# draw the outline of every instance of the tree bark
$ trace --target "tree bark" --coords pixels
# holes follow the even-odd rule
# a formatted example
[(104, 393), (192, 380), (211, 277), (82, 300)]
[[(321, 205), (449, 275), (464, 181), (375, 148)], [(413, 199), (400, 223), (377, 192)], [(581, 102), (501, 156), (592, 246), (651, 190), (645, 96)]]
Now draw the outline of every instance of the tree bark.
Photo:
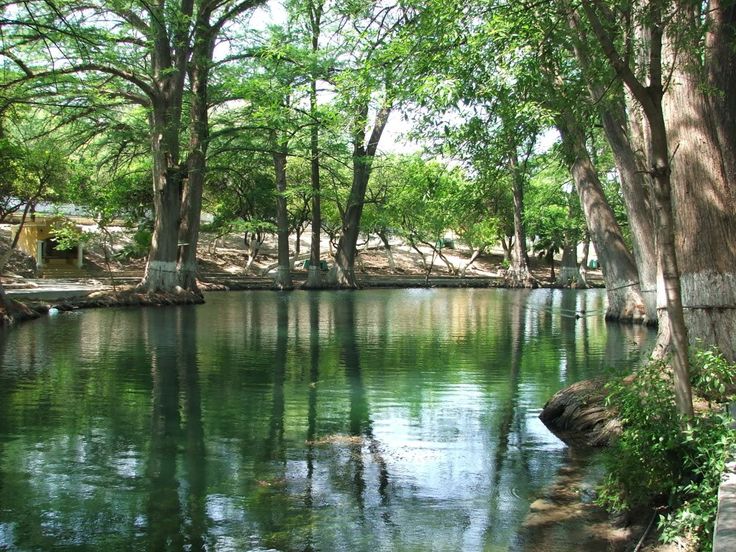
[(577, 244), (572, 242), (568, 242), (564, 244), (562, 258), (557, 280), (558, 283), (564, 286), (570, 286), (578, 281), (580, 277), (578, 270), (577, 257)]
[(731, 201), (736, 203), (736, 139), (736, 57), (733, 50), (733, 45), (736, 41), (736, 4), (730, 0), (709, 0), (708, 5), (705, 45), (705, 59), (711, 112), (716, 115), (712, 118), (722, 157), (726, 179), (731, 185)]
[(342, 221), (342, 233), (339, 240), (334, 265), (329, 274), (329, 282), (332, 287), (343, 288), (357, 288), (357, 282), (354, 269), (356, 254), (356, 247), (360, 229), (360, 222), (373, 160), (376, 154), (379, 141), (387, 123), (391, 110), (391, 103), (387, 102), (379, 109), (369, 140), (365, 143), (363, 122), (367, 116), (368, 108), (366, 104), (358, 119), (358, 128), (354, 138), (353, 161), (353, 176), (350, 194)]
[(657, 3), (648, 5), (647, 19), (649, 38), (647, 69), (648, 85), (644, 86), (617, 51), (613, 39), (604, 28), (598, 15), (601, 9), (600, 0), (583, 0), (582, 6), (605, 55), (618, 75), (641, 106), (648, 124), (649, 136), (649, 159), (651, 163), (650, 175), (652, 185), (658, 269), (662, 275), (662, 289), (664, 293), (671, 337), (675, 397), (679, 413), (686, 417), (693, 417), (692, 395), (689, 378), (688, 337), (684, 319), (681, 288), (675, 242), (675, 229), (670, 177), (671, 173), (669, 145), (663, 110), (663, 86), (662, 63), (663, 31), (661, 14)]
[(513, 252), (511, 256), (511, 265), (506, 274), (506, 283), (511, 287), (531, 287), (533, 283), (529, 269), (525, 230), (523, 225), (524, 193), (524, 179), (521, 172), (517, 155), (514, 151), (509, 158), (509, 167), (512, 177), (512, 186), (514, 210), (514, 235)]
[(657, 255), (655, 246), (652, 210), (648, 185), (639, 169), (634, 152), (625, 133), (626, 124), (623, 105), (601, 109), (601, 118), (605, 134), (614, 156), (614, 160), (620, 177), (622, 193), (627, 212), (632, 241), (633, 256), (638, 272), (640, 292), (646, 309), (646, 324), (657, 324), (656, 305)]
[(285, 195), (287, 183), (286, 175), (287, 156), (284, 148), (274, 143), (274, 150), (272, 155), (274, 163), (277, 192), (277, 219), (278, 253), (278, 267), (274, 282), (274, 288), (281, 290), (289, 290), (293, 289), (290, 271), (289, 244), (289, 227), (288, 220), (287, 203)]
[(640, 169), (635, 151), (626, 132), (628, 123), (624, 104), (616, 99), (603, 102), (607, 92), (591, 69), (590, 54), (586, 45), (584, 32), (577, 14), (572, 11), (569, 16), (569, 23), (574, 35), (573, 50), (578, 63), (587, 76), (588, 90), (591, 101), (598, 109), (606, 139), (610, 146), (620, 178), (622, 193), (627, 212), (632, 241), (633, 254), (639, 278), (640, 291), (646, 310), (646, 323), (657, 324), (657, 301), (656, 297), (657, 265), (651, 204), (646, 176)]
[(142, 287), (151, 292), (164, 291), (172, 291), (178, 286), (177, 267), (177, 244), (179, 225), (180, 195), (182, 175), (181, 169), (178, 165), (178, 145), (167, 142), (165, 129), (169, 123), (166, 116), (167, 105), (155, 106), (151, 116), (152, 124), (153, 179), (154, 183), (154, 208), (155, 218), (151, 246), (142, 283)]
[(172, 18), (165, 13), (166, 7), (163, 2), (151, 9), (150, 27), (153, 39), (153, 47), (151, 51), (151, 67), (155, 93), (151, 100), (152, 105), (150, 117), (154, 203), (154, 226), (151, 246), (141, 287), (149, 291), (173, 291), (178, 287), (177, 266), (177, 246), (179, 227), (182, 176), (183, 171), (180, 165), (180, 138), (183, 90), (189, 52), (189, 37), (194, 0), (183, 0), (176, 13), (177, 20), (170, 35), (165, 23)]
[[(325, 284), (320, 265), (321, 257), (321, 195), (319, 137), (317, 90), (317, 74), (315, 69), (310, 77), (310, 93), (309, 97), (311, 122), (310, 135), (310, 178), (312, 193), (310, 259), (307, 278), (303, 286), (304, 289), (322, 289)], [(315, 57), (320, 49), (319, 41), (321, 32), (321, 21), (323, 10), (323, 2), (319, 0), (316, 4), (313, 0), (309, 0), (308, 8), (311, 31), (311, 45), (312, 53)]]
[(181, 209), (181, 224), (179, 230), (179, 251), (178, 268), (179, 286), (186, 290), (197, 291), (197, 251), (201, 214), (202, 196), (206, 171), (206, 159), (209, 136), (208, 105), (208, 90), (209, 72), (214, 50), (214, 31), (209, 23), (210, 11), (202, 11), (197, 18), (193, 52), (189, 70), (191, 92), (189, 150), (187, 164), (187, 177), (183, 182)]
[[(703, 92), (695, 61), (680, 51), (670, 86), (663, 100), (664, 115), (667, 126), (667, 137), (672, 147), (672, 203), (681, 288), (685, 320), (691, 340), (717, 346), (729, 360), (736, 360), (736, 240), (736, 202), (734, 198), (734, 181), (729, 181), (729, 159), (736, 144), (728, 143), (723, 150), (719, 138), (719, 129), (724, 125), (713, 122), (729, 117), (728, 109), (725, 105), (726, 112), (713, 112)], [(724, 98), (722, 103), (731, 102), (734, 98)]]
[(564, 153), (572, 174), (591, 236), (596, 249), (605, 281), (608, 299), (607, 319), (638, 323), (646, 321), (646, 309), (640, 293), (638, 276), (634, 260), (627, 248), (621, 230), (609, 205), (596, 171), (585, 146), (584, 136), (576, 120), (568, 113), (562, 113), (558, 118), (557, 126), (562, 137)]

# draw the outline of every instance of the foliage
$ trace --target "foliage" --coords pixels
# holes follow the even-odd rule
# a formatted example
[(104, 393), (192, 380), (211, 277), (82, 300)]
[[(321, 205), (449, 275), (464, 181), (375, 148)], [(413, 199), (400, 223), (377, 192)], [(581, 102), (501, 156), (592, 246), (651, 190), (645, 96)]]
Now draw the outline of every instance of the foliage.
[(694, 354), (694, 358), (691, 362), (691, 380), (693, 387), (697, 390), (699, 395), (709, 401), (724, 402), (727, 398), (727, 393), (733, 393), (736, 380), (736, 371), (733, 364), (729, 363), (714, 347), (703, 350), (697, 350)]
[(87, 234), (82, 231), (72, 222), (68, 220), (61, 220), (53, 225), (50, 232), (56, 243), (56, 249), (61, 250), (70, 250), (74, 248), (80, 243), (89, 241), (92, 234)]
[[(692, 419), (684, 420), (678, 415), (675, 403), (672, 372), (662, 361), (653, 361), (639, 370), (631, 381), (617, 381), (610, 384), (609, 405), (615, 408), (623, 425), (622, 434), (606, 455), (607, 477), (601, 489), (599, 503), (610, 510), (619, 511), (648, 505), (664, 508), (666, 513), (660, 516), (659, 523), (663, 540), (672, 541), (681, 535), (687, 535), (702, 548), (707, 548), (716, 514), (718, 485), (727, 458), (736, 445), (736, 432), (730, 426), (732, 421), (722, 408), (714, 407), (696, 413)], [(693, 385), (694, 393), (711, 394), (714, 388), (721, 390), (721, 382), (732, 381), (736, 373), (736, 365), (727, 363), (721, 356), (712, 351), (701, 351), (695, 355)]]
[(570, 180), (569, 174), (560, 162), (557, 149), (544, 155), (538, 156), (534, 161), (540, 168), (531, 180), (526, 195), (524, 217), (527, 235), (535, 240), (535, 249), (540, 252), (556, 253), (567, 245), (576, 245), (581, 240), (585, 230), (585, 222), (578, 197)]
[(141, 258), (147, 255), (150, 249), (152, 238), (152, 232), (151, 228), (145, 225), (141, 225), (137, 229), (135, 233), (133, 234), (131, 242), (125, 245), (119, 254), (120, 257), (125, 258)]

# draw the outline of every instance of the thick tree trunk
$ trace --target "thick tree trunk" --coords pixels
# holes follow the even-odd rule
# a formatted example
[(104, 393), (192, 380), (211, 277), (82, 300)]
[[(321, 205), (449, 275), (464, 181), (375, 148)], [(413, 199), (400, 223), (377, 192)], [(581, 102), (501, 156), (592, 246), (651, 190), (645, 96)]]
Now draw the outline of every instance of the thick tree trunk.
[(202, 12), (198, 18), (194, 49), (190, 66), (191, 96), (189, 149), (187, 171), (187, 177), (183, 182), (181, 209), (181, 224), (179, 230), (179, 251), (178, 268), (179, 286), (186, 290), (197, 291), (197, 254), (203, 190), (206, 170), (206, 158), (209, 136), (208, 105), (208, 87), (209, 69), (212, 59), (214, 44), (213, 31), (209, 25), (209, 12)]
[(709, 100), (712, 111), (715, 115), (712, 119), (720, 148), (726, 178), (731, 185), (731, 201), (736, 203), (736, 57), (733, 46), (736, 41), (736, 4), (730, 0), (710, 0), (708, 3), (705, 59), (708, 80)]
[(287, 206), (287, 202), (285, 194), (287, 184), (286, 173), (287, 157), (285, 151), (274, 144), (273, 158), (275, 171), (277, 192), (277, 205), (278, 267), (274, 282), (274, 288), (281, 290), (289, 290), (293, 289), (290, 271), (289, 244), (289, 230)]
[(627, 211), (632, 243), (633, 254), (639, 277), (640, 292), (643, 299), (647, 315), (646, 323), (657, 324), (656, 306), (657, 256), (654, 238), (654, 231), (651, 202), (649, 196), (649, 189), (637, 164), (636, 157), (625, 133), (625, 115), (623, 107), (617, 105), (615, 114), (612, 106), (601, 110), (601, 118), (606, 136), (613, 153), (615, 162), (620, 176), (622, 192)]
[[(672, 206), (675, 218), (676, 246), (685, 319), (691, 340), (699, 340), (705, 345), (716, 345), (729, 360), (736, 360), (736, 240), (736, 203), (734, 199), (734, 183), (727, 179), (727, 166), (724, 162), (713, 120), (728, 116), (723, 113), (713, 114), (703, 96), (698, 78), (679, 67), (673, 74), (673, 81), (664, 100), (664, 106), (669, 142), (672, 146)], [(734, 145), (730, 143), (727, 147), (727, 156)]]
[(652, 141), (652, 182), (655, 212), (655, 224), (658, 255), (662, 277), (662, 289), (664, 294), (673, 354), (672, 364), (675, 377), (675, 391), (678, 408), (685, 415), (692, 416), (693, 412), (691, 390), (689, 380), (688, 335), (683, 310), (681, 283), (675, 245), (675, 225), (671, 195), (669, 152), (664, 121), (659, 102), (660, 112), (648, 115)]
[(151, 133), (154, 206), (154, 226), (151, 246), (141, 287), (152, 292), (160, 291), (171, 292), (178, 288), (177, 261), (177, 246), (179, 231), (181, 200), (182, 169), (179, 156), (183, 90), (189, 53), (189, 43), (190, 25), (193, 8), (193, 0), (184, 0), (180, 6), (179, 21), (170, 34), (163, 22), (169, 19), (163, 15), (164, 4), (155, 5), (151, 11), (151, 30), (154, 46), (151, 52), (151, 68), (156, 94), (151, 98), (150, 129)]
[[(590, 55), (585, 42), (585, 36), (573, 42), (573, 48), (577, 61), (587, 76), (588, 89), (592, 104), (597, 105), (606, 138), (611, 148), (621, 183), (621, 188), (627, 212), (631, 235), (634, 260), (638, 271), (640, 291), (647, 312), (646, 323), (657, 324), (656, 303), (656, 289), (657, 267), (652, 211), (646, 176), (637, 162), (635, 151), (626, 133), (628, 123), (624, 104), (617, 101), (602, 101), (608, 92), (601, 84), (591, 68)], [(571, 11), (569, 18), (569, 23), (575, 37), (581, 37), (582, 31), (578, 15)]]
[(693, 408), (689, 374), (688, 341), (682, 306), (682, 300), (675, 242), (675, 228), (671, 195), (671, 176), (670, 153), (663, 109), (663, 32), (661, 6), (656, 3), (650, 4), (646, 13), (648, 38), (647, 63), (646, 62), (648, 85), (644, 86), (617, 51), (613, 40), (599, 18), (600, 3), (595, 0), (583, 0), (582, 6), (606, 57), (641, 106), (648, 122), (650, 173), (652, 185), (658, 268), (662, 275), (662, 286), (666, 299), (666, 307), (672, 339), (672, 364), (676, 402), (680, 414), (686, 417), (693, 416)]
[(646, 319), (646, 309), (639, 290), (638, 274), (632, 257), (626, 246), (620, 228), (606, 199), (599, 178), (586, 149), (583, 135), (574, 118), (569, 114), (562, 113), (559, 118), (557, 125), (562, 137), (564, 150), (578, 192), (589, 230), (601, 264), (609, 302), (606, 318), (642, 324)]
[(155, 217), (152, 241), (145, 272), (141, 286), (151, 292), (163, 291), (168, 292), (175, 290), (178, 286), (177, 267), (177, 245), (179, 224), (182, 171), (178, 164), (178, 145), (170, 143), (171, 135), (168, 128), (167, 112), (170, 106), (163, 104), (155, 105), (151, 116), (152, 122), (152, 139), (154, 199), (154, 209)]
[[(334, 265), (329, 274), (329, 282), (331, 286), (341, 288), (358, 288), (354, 269), (357, 252), (356, 248), (363, 205), (363, 200), (367, 183), (367, 177), (355, 176), (353, 188), (357, 193), (351, 193), (350, 203), (343, 217), (343, 231), (338, 242)], [(360, 178), (364, 182), (355, 186), (356, 178)]]

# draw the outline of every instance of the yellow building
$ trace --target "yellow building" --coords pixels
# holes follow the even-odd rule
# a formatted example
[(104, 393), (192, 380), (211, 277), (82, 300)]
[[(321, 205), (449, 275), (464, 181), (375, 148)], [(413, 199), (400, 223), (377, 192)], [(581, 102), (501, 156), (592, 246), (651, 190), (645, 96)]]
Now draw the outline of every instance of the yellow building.
[[(18, 248), (36, 259), (38, 269), (59, 268), (81, 268), (83, 264), (83, 248), (81, 242), (69, 250), (61, 250), (57, 248), (57, 242), (53, 235), (53, 230), (63, 224), (71, 224), (68, 220), (61, 217), (42, 218), (38, 217), (34, 220), (26, 221), (21, 230), (18, 242)], [(81, 227), (75, 227), (81, 231)]]

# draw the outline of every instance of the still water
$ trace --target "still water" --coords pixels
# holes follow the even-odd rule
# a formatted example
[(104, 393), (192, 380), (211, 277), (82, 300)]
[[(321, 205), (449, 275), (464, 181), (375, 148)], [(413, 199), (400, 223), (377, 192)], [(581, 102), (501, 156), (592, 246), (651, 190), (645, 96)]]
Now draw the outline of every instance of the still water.
[(530, 505), (568, 462), (569, 452), (537, 419), (542, 405), (556, 390), (576, 380), (632, 367), (651, 335), (643, 329), (604, 324), (605, 295), (600, 291), (457, 290), (384, 290), (353, 292), (246, 292), (209, 294), (205, 306), (75, 311), (29, 323), (0, 334), (0, 550), (313, 550), (328, 551), (521, 550), (524, 546), (521, 530)]

